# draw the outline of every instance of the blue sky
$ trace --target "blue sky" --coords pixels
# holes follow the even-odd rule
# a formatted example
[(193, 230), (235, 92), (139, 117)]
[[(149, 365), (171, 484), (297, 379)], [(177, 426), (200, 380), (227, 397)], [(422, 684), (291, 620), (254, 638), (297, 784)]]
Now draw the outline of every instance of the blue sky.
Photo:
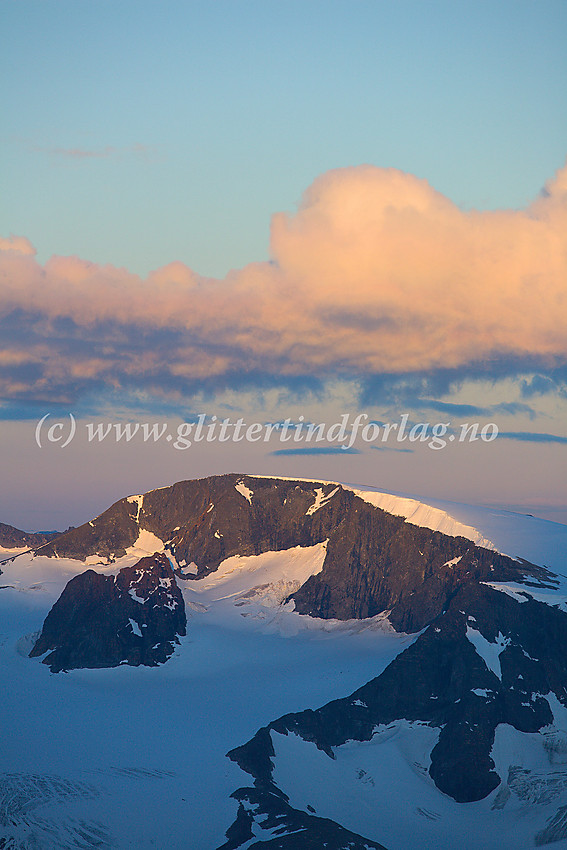
[[(74, 525), (122, 494), (184, 477), (236, 469), (360, 481), (423, 495), (519, 506), (552, 518), (567, 518), (565, 487), (567, 422), (565, 279), (567, 91), (567, 5), (562, 1), (436, 2), (339, 0), (174, 2), (106, 0), (3, 0), (0, 51), (4, 79), (2, 149), (0, 352), (0, 427), (14, 489), (0, 498), (0, 519), (30, 528), (65, 524), (72, 492)], [(171, 422), (229, 412), (259, 423), (303, 415), (306, 420), (334, 422), (341, 413), (363, 410), (379, 421), (395, 421), (406, 410), (413, 421), (494, 421), (506, 436), (494, 445), (434, 453), (419, 448), (356, 452), (279, 453), (279, 445), (194, 454), (187, 468), (160, 448), (36, 452), (34, 424), (44, 414), (115, 420), (148, 415)], [(74, 490), (76, 469), (93, 484), (88, 497)], [(57, 506), (52, 491), (54, 477), (61, 481)]]
[[(173, 260), (181, 260), (203, 275), (224, 275), (228, 269), (267, 257), (270, 215), (279, 210), (293, 210), (311, 180), (331, 168), (367, 163), (404, 170), (424, 178), (459, 205), (481, 209), (524, 206), (564, 162), (567, 115), (565, 108), (567, 7), (564, 2), (389, 2), (241, 1), (190, 2), (7, 0), (2, 4), (4, 79), (4, 193), (0, 231), (27, 235), (43, 260), (53, 253), (79, 255), (93, 261), (123, 265), (142, 274)], [(108, 155), (79, 158), (63, 151)]]

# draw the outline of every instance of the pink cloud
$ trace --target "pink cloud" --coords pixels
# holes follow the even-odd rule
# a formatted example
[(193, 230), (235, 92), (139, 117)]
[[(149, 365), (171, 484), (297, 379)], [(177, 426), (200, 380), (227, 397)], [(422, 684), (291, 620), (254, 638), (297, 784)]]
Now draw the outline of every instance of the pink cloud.
[[(4, 314), (16, 308), (40, 313), (50, 320), (66, 316), (84, 328), (115, 321), (125, 328), (124, 348), (111, 341), (112, 358), (103, 362), (94, 357), (74, 371), (108, 376), (109, 360), (116, 372), (147, 374), (147, 369), (197, 379), (237, 370), (269, 370), (282, 375), (390, 372), (462, 367), (470, 363), (502, 357), (537, 357), (553, 365), (567, 361), (567, 167), (561, 170), (532, 204), (522, 211), (464, 212), (422, 180), (396, 170), (362, 166), (323, 173), (308, 189), (296, 214), (274, 214), (271, 229), (272, 262), (251, 264), (219, 280), (202, 277), (181, 262), (170, 263), (142, 279), (125, 269), (94, 264), (76, 257), (52, 257), (43, 267), (34, 259), (30, 242), (18, 236), (0, 244), (1, 309)], [(128, 357), (126, 338), (138, 328), (180, 331), (184, 342), (177, 349), (157, 350), (138, 360)]]
[(35, 255), (36, 252), (34, 247), (30, 241), (26, 238), (21, 236), (15, 236), (11, 234), (9, 237), (0, 237), (0, 252), (6, 252), (11, 251), (26, 255)]

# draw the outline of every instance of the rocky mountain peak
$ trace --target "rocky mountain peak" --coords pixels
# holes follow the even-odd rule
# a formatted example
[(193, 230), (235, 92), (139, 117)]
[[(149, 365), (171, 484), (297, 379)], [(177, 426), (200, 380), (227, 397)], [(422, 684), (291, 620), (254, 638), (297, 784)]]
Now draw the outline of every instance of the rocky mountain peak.
[(70, 580), (46, 618), (42, 631), (30, 654), (33, 658), (48, 653), (43, 661), (54, 672), (84, 667), (113, 667), (121, 664), (154, 666), (167, 660), (172, 654), (179, 637), (186, 634), (186, 613), (182, 595), (167, 557), (163, 554), (157, 553), (119, 571), (116, 576), (100, 574), (90, 569)]

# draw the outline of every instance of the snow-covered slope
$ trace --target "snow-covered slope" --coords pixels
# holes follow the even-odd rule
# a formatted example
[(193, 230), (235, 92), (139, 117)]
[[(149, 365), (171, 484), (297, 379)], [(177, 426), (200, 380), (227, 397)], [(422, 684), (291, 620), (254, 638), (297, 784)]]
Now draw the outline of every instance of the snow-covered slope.
[(391, 494), (363, 485), (349, 484), (351, 488), (367, 501), (397, 515), (406, 517), (408, 522), (438, 530), (450, 535), (461, 535), (478, 543), (513, 557), (521, 557), (556, 571), (567, 573), (567, 525), (499, 508), (442, 500), (431, 498), (426, 501), (401, 493)]
[(470, 523), (492, 542), (499, 551), (513, 557), (521, 557), (547, 567), (556, 572), (567, 574), (567, 525), (527, 515), (492, 507), (474, 506), (459, 503), (431, 500), (430, 505), (444, 510), (457, 520)]
[(463, 536), (481, 546), (493, 549), (497, 547), (489, 540), (476, 528), (459, 521), (445, 511), (419, 501), (412, 499), (374, 491), (354, 490), (363, 500), (392, 514), (405, 517), (410, 523), (452, 536)]
[(293, 711), (318, 704), (365, 682), (413, 640), (376, 623), (313, 622), (277, 605), (281, 581), (295, 582), (310, 571), (320, 569), (322, 547), (315, 551), (268, 554), (225, 564), (219, 575), (183, 587), (188, 619), (187, 634), (172, 659), (160, 668), (125, 667), (103, 670), (78, 670), (56, 675), (28, 655), (44, 619), (69, 578), (85, 569), (83, 562), (24, 556), (5, 566), (0, 593), (0, 664), (8, 684), (3, 698), (4, 738), (0, 754), (0, 828), (18, 839), (20, 849), (88, 847), (188, 850), (211, 850), (225, 841), (225, 831), (236, 816), (237, 804), (230, 796), (241, 781), (241, 771), (226, 759), (226, 752), (282, 710)]
[[(0, 749), (0, 837), (13, 836), (17, 850), (69, 848), (212, 850), (226, 842), (225, 832), (235, 820), (240, 805), (230, 794), (251, 780), (225, 753), (251, 739), (257, 730), (286, 713), (313, 709), (352, 692), (381, 674), (400, 653), (415, 643), (417, 636), (393, 632), (385, 614), (368, 620), (340, 621), (311, 619), (293, 612), (293, 603), (282, 604), (292, 590), (320, 571), (326, 547), (322, 544), (223, 560), (215, 573), (181, 582), (188, 617), (187, 634), (169, 662), (158, 668), (129, 667), (101, 670), (78, 670), (56, 675), (27, 655), (46, 616), (69, 579), (88, 568), (83, 561), (24, 555), (0, 567), (0, 661), (6, 686), (3, 701), (3, 745)], [(424, 724), (401, 721), (379, 731), (370, 744), (353, 742), (340, 748), (335, 760), (300, 738), (271, 733), (276, 754), (274, 778), (295, 805), (331, 819), (393, 850), (410, 848), (509, 850), (531, 845), (563, 802), (563, 767), (567, 745), (567, 723), (558, 708), (555, 728), (545, 737), (522, 733), (500, 724), (492, 753), (511, 795), (503, 806), (497, 792), (480, 802), (460, 804), (440, 792), (427, 774), (429, 752), (439, 731)], [(451, 534), (492, 541), (497, 549), (566, 571), (567, 527), (487, 509), (433, 504), (429, 508), (365, 490), (362, 498), (413, 522)], [(114, 564), (100, 558), (92, 567), (108, 575), (165, 546), (160, 538), (143, 529), (136, 542)], [(236, 494), (245, 506), (254, 500), (254, 486)], [(548, 602), (555, 605), (558, 596), (547, 590)], [(515, 594), (531, 589), (513, 586)], [(191, 563), (182, 568), (191, 576)]]

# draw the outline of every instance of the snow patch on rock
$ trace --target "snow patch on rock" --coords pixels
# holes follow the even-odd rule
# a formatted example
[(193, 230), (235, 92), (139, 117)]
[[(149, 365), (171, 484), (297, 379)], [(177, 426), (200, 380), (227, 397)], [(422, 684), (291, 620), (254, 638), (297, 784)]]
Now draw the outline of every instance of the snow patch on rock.
[(246, 498), (249, 503), (252, 504), (252, 498), (254, 491), (249, 488), (245, 485), (242, 480), (235, 485), (235, 489), (245, 498)]
[(306, 516), (312, 515), (317, 511), (325, 504), (339, 491), (339, 487), (337, 487), (325, 496), (323, 488), (316, 488), (315, 492), (316, 496), (314, 503), (310, 506), (306, 512)]
[(134, 495), (127, 497), (127, 501), (137, 505), (137, 513), (135, 518), (136, 522), (139, 522), (139, 518), (141, 509), (143, 505), (144, 495), (137, 494), (139, 495)]
[(142, 634), (139, 625), (136, 621), (131, 618), (129, 618), (129, 623), (132, 629), (132, 632), (136, 635), (142, 638)]
[(499, 657), (501, 653), (510, 643), (510, 639), (505, 637), (499, 632), (495, 642), (493, 643), (489, 641), (477, 630), (467, 626), (467, 638), (473, 645), (477, 653), (484, 661), (488, 669), (492, 671), (501, 680), (501, 669)]

